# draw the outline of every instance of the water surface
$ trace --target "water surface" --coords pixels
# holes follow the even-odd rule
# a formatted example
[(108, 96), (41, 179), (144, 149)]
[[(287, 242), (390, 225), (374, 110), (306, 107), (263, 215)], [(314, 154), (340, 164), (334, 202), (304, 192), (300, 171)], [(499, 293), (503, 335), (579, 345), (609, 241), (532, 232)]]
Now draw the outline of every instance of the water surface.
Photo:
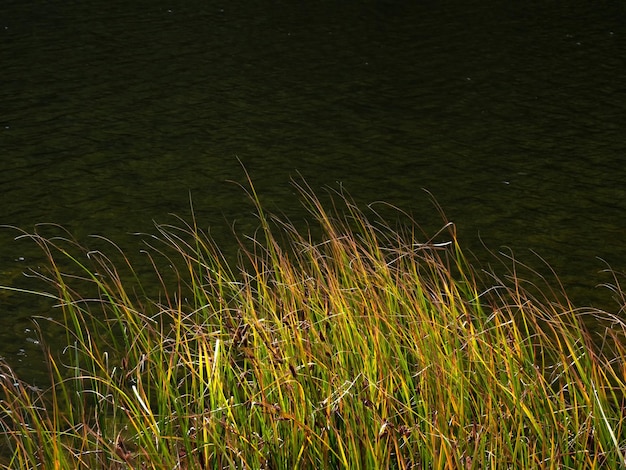
[[(140, 245), (129, 233), (152, 231), (153, 220), (169, 222), (168, 213), (188, 214), (190, 194), (199, 220), (228, 245), (228, 220), (252, 227), (251, 206), (242, 190), (227, 181), (244, 182), (243, 162), (267, 206), (295, 217), (304, 216), (288, 180), (301, 174), (315, 190), (342, 185), (362, 204), (382, 199), (407, 211), (431, 231), (442, 223), (424, 188), (432, 194), (458, 228), (462, 245), (487, 262), (483, 243), (496, 251), (509, 246), (524, 263), (542, 266), (530, 250), (540, 253), (557, 271), (575, 301), (617, 309), (596, 285), (608, 281), (598, 256), (618, 270), (626, 269), (624, 159), (626, 15), (621, 1), (574, 2), (436, 1), (295, 2), (99, 1), (68, 2), (35, 0), (5, 3), (0, 8), (0, 55), (2, 62), (0, 97), (0, 222), (30, 230), (39, 222), (63, 224), (82, 242), (92, 233), (108, 236), (133, 253)], [(2, 292), (0, 320), (0, 355), (29, 366), (37, 348), (30, 318), (34, 314), (50, 315), (46, 301)], [(14, 232), (0, 232), (0, 284), (20, 284), (23, 270), (42, 263), (42, 256), (28, 244), (13, 242)]]

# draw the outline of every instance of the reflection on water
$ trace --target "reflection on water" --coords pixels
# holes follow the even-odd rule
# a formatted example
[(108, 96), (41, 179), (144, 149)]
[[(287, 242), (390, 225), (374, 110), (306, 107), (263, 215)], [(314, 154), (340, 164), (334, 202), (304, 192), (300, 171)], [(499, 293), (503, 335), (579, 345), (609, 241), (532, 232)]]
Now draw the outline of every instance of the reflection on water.
[[(227, 243), (228, 220), (250, 220), (251, 207), (241, 190), (225, 181), (245, 179), (238, 159), (248, 168), (266, 204), (293, 216), (303, 215), (294, 201), (288, 178), (300, 174), (315, 188), (341, 183), (361, 203), (384, 199), (412, 213), (428, 228), (441, 224), (423, 188), (429, 189), (457, 225), (464, 245), (481, 255), (481, 239), (492, 249), (510, 245), (521, 260), (540, 265), (528, 250), (539, 252), (555, 267), (578, 301), (602, 303), (607, 300), (592, 286), (607, 279), (596, 273), (605, 266), (594, 258), (599, 255), (620, 270), (626, 265), (623, 120), (626, 110), (626, 93), (622, 83), (626, 37), (624, 7), (617, 1), (575, 2), (566, 9), (555, 2), (456, 2), (387, 0), (359, 2), (165, 2), (5, 2), (0, 13), (0, 55), (3, 67), (0, 95), (0, 181), (3, 197), (0, 222), (31, 229), (38, 222), (61, 223), (83, 240), (91, 233), (103, 234), (137, 249), (126, 233), (151, 230), (153, 219), (166, 220), (169, 212), (188, 214), (190, 192), (199, 218)], [(29, 316), (47, 307), (3, 292), (2, 331), (7, 331), (0, 354), (16, 356), (28, 338)], [(42, 260), (36, 251), (11, 243), (12, 233), (2, 233), (0, 283), (13, 283), (24, 267)]]

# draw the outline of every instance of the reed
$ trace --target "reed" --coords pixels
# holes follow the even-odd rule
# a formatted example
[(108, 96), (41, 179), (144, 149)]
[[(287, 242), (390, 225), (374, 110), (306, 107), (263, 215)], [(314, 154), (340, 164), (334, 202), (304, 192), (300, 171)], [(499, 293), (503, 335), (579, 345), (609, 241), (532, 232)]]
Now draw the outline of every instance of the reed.
[[(83, 248), (69, 238), (22, 233), (39, 244), (48, 258), (48, 269), (37, 272), (47, 287), (38, 294), (55, 297), (69, 341), (64, 351), (46, 351), (51, 387), (40, 391), (21, 380), (5, 362), (0, 365), (0, 444), (3, 468), (106, 469), (143, 468), (157, 469), (434, 468), (616, 468), (624, 466), (625, 323), (605, 312), (576, 310), (567, 300), (556, 302), (548, 288), (545, 299), (529, 293), (513, 265), (509, 277), (479, 278), (461, 253), (452, 224), (446, 224), (436, 239), (422, 236), (415, 226), (396, 230), (375, 216), (363, 213), (346, 195), (336, 194), (331, 210), (326, 210), (305, 184), (296, 185), (315, 225), (315, 234), (264, 212), (252, 187), (248, 190), (259, 216), (259, 230), (252, 237), (238, 236), (239, 260), (230, 262), (195, 220), (159, 226), (144, 253), (154, 268), (154, 279), (146, 279), (112, 242), (109, 254)], [(590, 315), (609, 322), (603, 337), (592, 337), (583, 320)], [(160, 285), (158, 295), (150, 287)]]

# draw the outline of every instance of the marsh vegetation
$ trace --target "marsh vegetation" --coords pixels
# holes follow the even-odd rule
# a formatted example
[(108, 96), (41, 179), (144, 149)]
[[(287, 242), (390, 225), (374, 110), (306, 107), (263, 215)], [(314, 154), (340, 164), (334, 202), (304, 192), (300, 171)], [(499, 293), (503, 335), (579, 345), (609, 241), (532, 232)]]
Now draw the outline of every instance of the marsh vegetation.
[[(258, 213), (259, 229), (252, 235), (235, 234), (239, 248), (237, 260), (227, 258), (194, 218), (172, 225), (158, 225), (144, 252), (154, 270), (149, 280), (111, 243), (109, 252), (82, 247), (70, 238), (21, 233), (40, 245), (49, 263), (36, 273), (46, 287), (37, 294), (53, 297), (64, 318), (53, 323), (68, 335), (64, 351), (45, 349), (51, 386), (40, 390), (23, 381), (6, 362), (0, 365), (0, 442), (2, 468), (113, 469), (138, 468), (170, 469), (419, 468), (587, 468), (624, 466), (625, 441), (624, 396), (626, 372), (625, 322), (606, 312), (578, 309), (550, 286), (525, 285), (514, 260), (505, 276), (475, 270), (462, 253), (452, 224), (444, 221), (440, 232), (427, 237), (413, 224), (394, 225), (358, 208), (346, 194), (337, 193), (329, 207), (325, 207), (306, 185), (295, 185), (310, 213), (311, 230), (266, 213), (252, 187), (248, 191)], [(592, 334), (585, 324), (590, 316), (605, 326)], [(43, 331), (52, 320), (38, 319)], [(158, 284), (158, 294), (142, 286)], [(621, 293), (616, 276), (615, 293)]]

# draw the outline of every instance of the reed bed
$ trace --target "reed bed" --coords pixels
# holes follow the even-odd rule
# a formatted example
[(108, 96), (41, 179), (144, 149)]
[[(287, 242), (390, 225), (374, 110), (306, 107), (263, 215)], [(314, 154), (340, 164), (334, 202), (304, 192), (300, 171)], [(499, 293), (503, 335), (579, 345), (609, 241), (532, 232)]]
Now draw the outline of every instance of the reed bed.
[[(48, 269), (36, 272), (48, 287), (37, 294), (54, 297), (64, 317), (56, 321), (67, 333), (67, 347), (62, 351), (45, 350), (50, 374), (50, 388), (42, 391), (21, 380), (5, 362), (0, 365), (0, 468), (91, 469), (274, 469), (343, 468), (350, 469), (618, 468), (624, 466), (626, 428), (624, 418), (625, 361), (624, 322), (608, 313), (576, 310), (566, 299), (556, 302), (548, 288), (545, 299), (529, 293), (513, 265), (508, 277), (477, 275), (461, 253), (452, 224), (447, 223), (436, 238), (425, 237), (412, 225), (398, 230), (371, 214), (360, 211), (347, 195), (337, 194), (329, 211), (304, 184), (296, 185), (315, 225), (315, 230), (299, 229), (292, 223), (265, 213), (253, 188), (248, 189), (259, 215), (259, 230), (252, 236), (236, 236), (240, 247), (238, 261), (229, 261), (195, 220), (158, 226), (145, 251), (156, 276), (148, 282), (113, 243), (109, 254), (84, 248), (68, 238), (22, 233), (40, 245), (48, 260)], [(602, 336), (593, 337), (583, 323), (588, 314), (609, 321)], [(149, 294), (141, 287), (157, 279), (160, 294)], [(53, 320), (38, 320), (42, 331)]]

